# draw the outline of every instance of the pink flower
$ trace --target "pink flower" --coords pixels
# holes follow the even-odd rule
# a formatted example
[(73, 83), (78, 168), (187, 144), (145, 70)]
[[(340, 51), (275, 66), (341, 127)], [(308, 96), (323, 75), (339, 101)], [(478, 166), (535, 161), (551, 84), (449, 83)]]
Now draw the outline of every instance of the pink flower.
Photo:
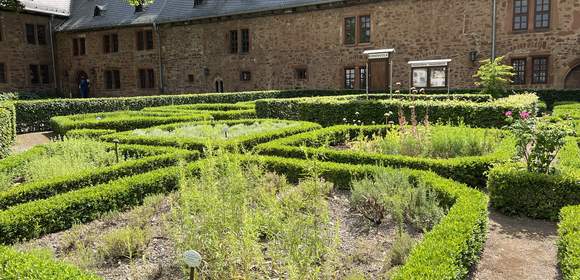
[(522, 111), (521, 113), (520, 111), (520, 118), (525, 120), (529, 118), (530, 117), (530, 113), (526, 111)]
[(512, 111), (507, 111), (506, 113), (505, 111), (505, 116), (508, 117), (512, 117), (513, 113)]

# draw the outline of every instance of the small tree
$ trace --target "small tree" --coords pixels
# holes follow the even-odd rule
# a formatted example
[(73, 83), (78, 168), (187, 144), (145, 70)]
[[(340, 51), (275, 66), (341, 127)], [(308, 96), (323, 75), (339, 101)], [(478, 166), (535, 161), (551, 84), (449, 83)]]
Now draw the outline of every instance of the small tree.
[(128, 3), (133, 6), (144, 6), (148, 4), (150, 4), (154, 2), (154, 0), (127, 0)]
[(508, 85), (512, 82), (511, 78), (515, 75), (513, 67), (508, 65), (503, 64), (503, 57), (498, 57), (494, 60), (489, 59), (482, 61), (482, 64), (474, 76), (475, 77), (480, 79), (480, 81), (475, 83), (478, 87), (479, 86), (483, 87), (483, 93), (490, 94), (495, 97), (500, 97), (506, 94)]
[(24, 8), (23, 4), (18, 0), (0, 0), (0, 9), (4, 10), (17, 11), (18, 11)]

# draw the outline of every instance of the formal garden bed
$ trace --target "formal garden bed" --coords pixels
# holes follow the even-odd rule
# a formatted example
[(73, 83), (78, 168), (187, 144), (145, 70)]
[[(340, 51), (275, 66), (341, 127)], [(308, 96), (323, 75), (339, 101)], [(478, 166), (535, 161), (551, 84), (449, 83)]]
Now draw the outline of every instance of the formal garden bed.
[[(487, 94), (457, 95), (388, 94), (370, 95), (340, 92), (340, 97), (319, 97), (333, 94), (329, 91), (273, 91), (262, 92), (111, 99), (15, 102), (16, 108), (5, 102), (0, 120), (8, 125), (5, 131), (45, 129), (49, 118), (53, 129), (68, 138), (0, 160), (0, 240), (0, 275), (16, 278), (25, 270), (35, 279), (125, 279), (172, 279), (188, 277), (189, 272), (182, 259), (183, 252), (196, 249), (204, 258), (199, 272), (207, 279), (466, 279), (481, 255), (487, 235), (489, 205), (504, 213), (560, 221), (559, 260), (564, 279), (578, 277), (578, 221), (580, 153), (573, 127), (577, 104), (556, 104), (552, 117), (539, 117), (538, 97), (526, 94), (496, 99)], [(10, 135), (2, 139), (3, 147), (10, 146)], [(30, 113), (38, 109), (37, 120)]]

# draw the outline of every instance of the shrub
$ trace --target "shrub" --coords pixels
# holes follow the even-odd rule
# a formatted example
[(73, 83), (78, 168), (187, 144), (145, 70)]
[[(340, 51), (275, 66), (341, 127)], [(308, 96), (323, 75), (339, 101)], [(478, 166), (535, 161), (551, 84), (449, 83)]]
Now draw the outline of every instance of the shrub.
[(12, 146), (15, 142), (16, 132), (16, 128), (15, 109), (12, 103), (6, 102), (0, 102), (0, 158), (7, 156), (10, 152)]
[(494, 59), (483, 60), (481, 65), (474, 77), (479, 78), (480, 81), (475, 83), (477, 84), (475, 85), (483, 87), (483, 93), (489, 94), (495, 97), (503, 96), (507, 93), (507, 89), (508, 85), (512, 82), (511, 78), (515, 75), (513, 67), (508, 65), (503, 64), (504, 57), (498, 57)]
[(238, 103), (234, 104), (222, 103), (213, 103), (209, 104), (194, 104), (178, 105), (168, 106), (154, 107), (144, 108), (143, 111), (150, 112), (165, 112), (188, 111), (232, 111), (251, 110), (255, 109), (255, 104), (251, 103)]
[(150, 107), (186, 104), (209, 103), (234, 103), (269, 98), (289, 98), (311, 96), (330, 96), (356, 93), (357, 91), (310, 90), (287, 90), (285, 91), (273, 90), (269, 91), (226, 93), (194, 94), (136, 97), (112, 98), (74, 99), (57, 99), (26, 101), (15, 101), (17, 116), (17, 128), (19, 132), (26, 132), (43, 131), (49, 129), (49, 121), (52, 117), (65, 115), (120, 111), (123, 110), (139, 110)]
[(183, 127), (200, 125), (207, 126), (227, 125), (230, 126), (242, 124), (245, 125), (252, 125), (256, 123), (271, 122), (280, 122), (277, 120), (255, 119), (250, 119), (246, 120), (183, 123), (160, 126), (138, 131), (130, 131), (107, 135), (103, 136), (101, 139), (108, 141), (118, 140), (122, 143), (162, 146), (171, 146), (194, 150), (202, 151), (210, 145), (231, 148), (239, 147), (244, 148), (251, 148), (258, 144), (263, 143), (278, 138), (320, 128), (318, 124), (306, 122), (287, 122), (290, 126), (283, 128), (256, 132), (229, 139), (214, 139), (199, 137), (199, 135), (192, 137), (175, 135), (171, 132)]
[(64, 279), (91, 280), (102, 279), (95, 275), (82, 271), (76, 267), (60, 261), (56, 261), (51, 257), (46, 254), (42, 254), (38, 252), (31, 252), (25, 253), (19, 252), (12, 248), (4, 246), (0, 246), (0, 278), (3, 279), (41, 280)]
[(575, 280), (580, 279), (580, 205), (569, 206), (562, 209), (560, 213), (560, 222), (558, 226), (558, 232), (559, 236), (558, 243), (558, 259), (564, 280)]
[[(344, 124), (344, 118), (360, 120), (363, 124), (380, 123), (385, 123), (385, 112), (397, 112), (400, 107), (404, 109), (406, 117), (410, 119), (411, 112), (410, 108), (414, 108), (418, 119), (425, 119), (427, 113), (431, 122), (449, 123), (454, 124), (462, 123), (474, 127), (502, 127), (508, 124), (502, 113), (509, 111), (517, 113), (523, 111), (536, 112), (536, 107), (538, 100), (537, 96), (530, 94), (515, 95), (488, 102), (472, 102), (452, 100), (446, 101), (418, 100), (417, 101), (396, 99), (380, 100), (337, 100), (325, 98), (269, 99), (256, 101), (256, 108), (257, 116), (261, 118), (274, 118), (317, 122), (324, 126)], [(387, 120), (396, 122), (398, 116), (394, 115)]]
[(580, 120), (580, 103), (576, 102), (572, 103), (573, 102), (568, 102), (564, 103), (556, 103), (554, 108), (553, 111), (553, 115), (559, 117), (567, 118), (571, 118), (575, 120)]
[(151, 233), (146, 230), (139, 227), (132, 227), (130, 226), (117, 229), (107, 233), (101, 237), (103, 243), (98, 248), (98, 252), (99, 256), (106, 260), (115, 260), (123, 258), (125, 259), (132, 260), (142, 255), (151, 239)]
[(46, 199), (33, 201), (15, 206), (0, 212), (0, 244), (8, 244), (23, 240), (37, 238), (45, 234), (61, 231), (69, 228), (75, 224), (89, 222), (108, 212), (122, 209), (141, 204), (147, 195), (170, 192), (178, 187), (179, 176), (178, 167), (169, 167), (146, 173), (124, 178), (105, 184), (81, 189), (50, 197)]
[[(353, 164), (374, 164), (425, 170), (429, 170), (446, 177), (480, 188), (485, 187), (486, 178), (485, 174), (493, 164), (510, 160), (514, 153), (514, 142), (511, 137), (507, 137), (496, 146), (494, 152), (481, 156), (448, 158), (450, 159), (419, 158), (415, 157), (343, 150), (325, 147), (326, 143), (339, 144), (349, 139), (353, 139), (360, 135), (368, 136), (377, 135), (385, 135), (386, 126), (348, 126), (344, 125), (326, 128), (287, 137), (259, 145), (257, 149), (261, 154), (287, 157), (304, 158), (310, 156), (318, 156), (321, 160)], [(452, 130), (461, 128), (448, 128)]]
[(501, 165), (493, 168), (489, 173), (488, 186), (491, 204), (495, 208), (506, 214), (513, 215), (524, 215), (533, 218), (556, 220), (559, 212), (562, 207), (580, 204), (580, 176), (577, 174), (560, 174), (552, 175), (528, 172), (520, 165)]
[[(403, 169), (403, 172), (418, 181), (422, 181), (430, 188), (438, 193), (441, 204), (450, 207), (448, 214), (429, 232), (425, 234), (423, 240), (415, 246), (403, 267), (394, 273), (393, 279), (397, 280), (406, 279), (461, 279), (465, 278), (473, 264), (477, 261), (486, 239), (488, 215), (488, 197), (484, 194), (467, 186), (441, 177), (431, 172)], [(286, 175), (289, 180), (296, 181), (310, 173), (313, 167), (319, 170), (322, 177), (340, 187), (350, 187), (352, 179), (362, 178), (377, 171), (377, 167), (364, 165), (351, 165), (335, 163), (310, 161), (295, 159), (268, 157), (242, 156), (244, 161), (251, 162), (257, 162), (275, 172)], [(203, 161), (192, 165), (192, 170), (198, 170)]]
[(68, 130), (64, 136), (67, 138), (86, 139), (98, 139), (102, 136), (109, 134), (112, 134), (117, 132), (116, 130), (110, 129), (76, 129), (72, 130)]
[(404, 265), (407, 259), (416, 243), (416, 242), (408, 233), (400, 230), (397, 234), (397, 237), (393, 243), (391, 251), (389, 253), (388, 258), (390, 265), (395, 266)]

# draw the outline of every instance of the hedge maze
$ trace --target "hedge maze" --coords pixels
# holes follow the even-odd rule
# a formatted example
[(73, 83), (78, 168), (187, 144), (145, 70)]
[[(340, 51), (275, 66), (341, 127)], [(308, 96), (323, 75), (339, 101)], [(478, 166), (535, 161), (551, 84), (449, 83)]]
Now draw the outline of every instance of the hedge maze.
[[(202, 176), (203, 168), (216, 153), (236, 154), (241, 162), (256, 164), (297, 184), (313, 173), (334, 185), (335, 189), (350, 190), (355, 182), (380, 172), (398, 172), (432, 191), (446, 212), (444, 216), (411, 250), (404, 264), (391, 275), (391, 279), (465, 279), (479, 257), (486, 240), (489, 204), (504, 213), (560, 221), (559, 260), (564, 279), (580, 278), (580, 232), (578, 208), (580, 204), (580, 172), (578, 140), (571, 134), (558, 159), (563, 171), (556, 174), (531, 174), (514, 161), (516, 140), (507, 129), (506, 112), (539, 114), (538, 97), (532, 94), (516, 95), (500, 99), (478, 94), (398, 95), (366, 95), (355, 92), (309, 91), (273, 91), (241, 93), (84, 100), (45, 100), (0, 104), (0, 122), (4, 122), (0, 150), (0, 156), (6, 155), (16, 131), (34, 131), (50, 129), (67, 138), (104, 143), (109, 151), (114, 151), (127, 160), (65, 176), (23, 183), (0, 191), (0, 244), (0, 274), (14, 276), (23, 271), (33, 271), (38, 279), (49, 279), (47, 275), (58, 275), (64, 279), (100, 279), (96, 275), (58, 261), (48, 260), (12, 249), (9, 245), (71, 228), (75, 224), (87, 223), (112, 210), (125, 210), (141, 204), (151, 194), (167, 194), (178, 191), (184, 177)], [(0, 160), (0, 171), (8, 170), (33, 159), (47, 147), (39, 146), (29, 151)], [(578, 123), (577, 104), (556, 104), (552, 118)]]

